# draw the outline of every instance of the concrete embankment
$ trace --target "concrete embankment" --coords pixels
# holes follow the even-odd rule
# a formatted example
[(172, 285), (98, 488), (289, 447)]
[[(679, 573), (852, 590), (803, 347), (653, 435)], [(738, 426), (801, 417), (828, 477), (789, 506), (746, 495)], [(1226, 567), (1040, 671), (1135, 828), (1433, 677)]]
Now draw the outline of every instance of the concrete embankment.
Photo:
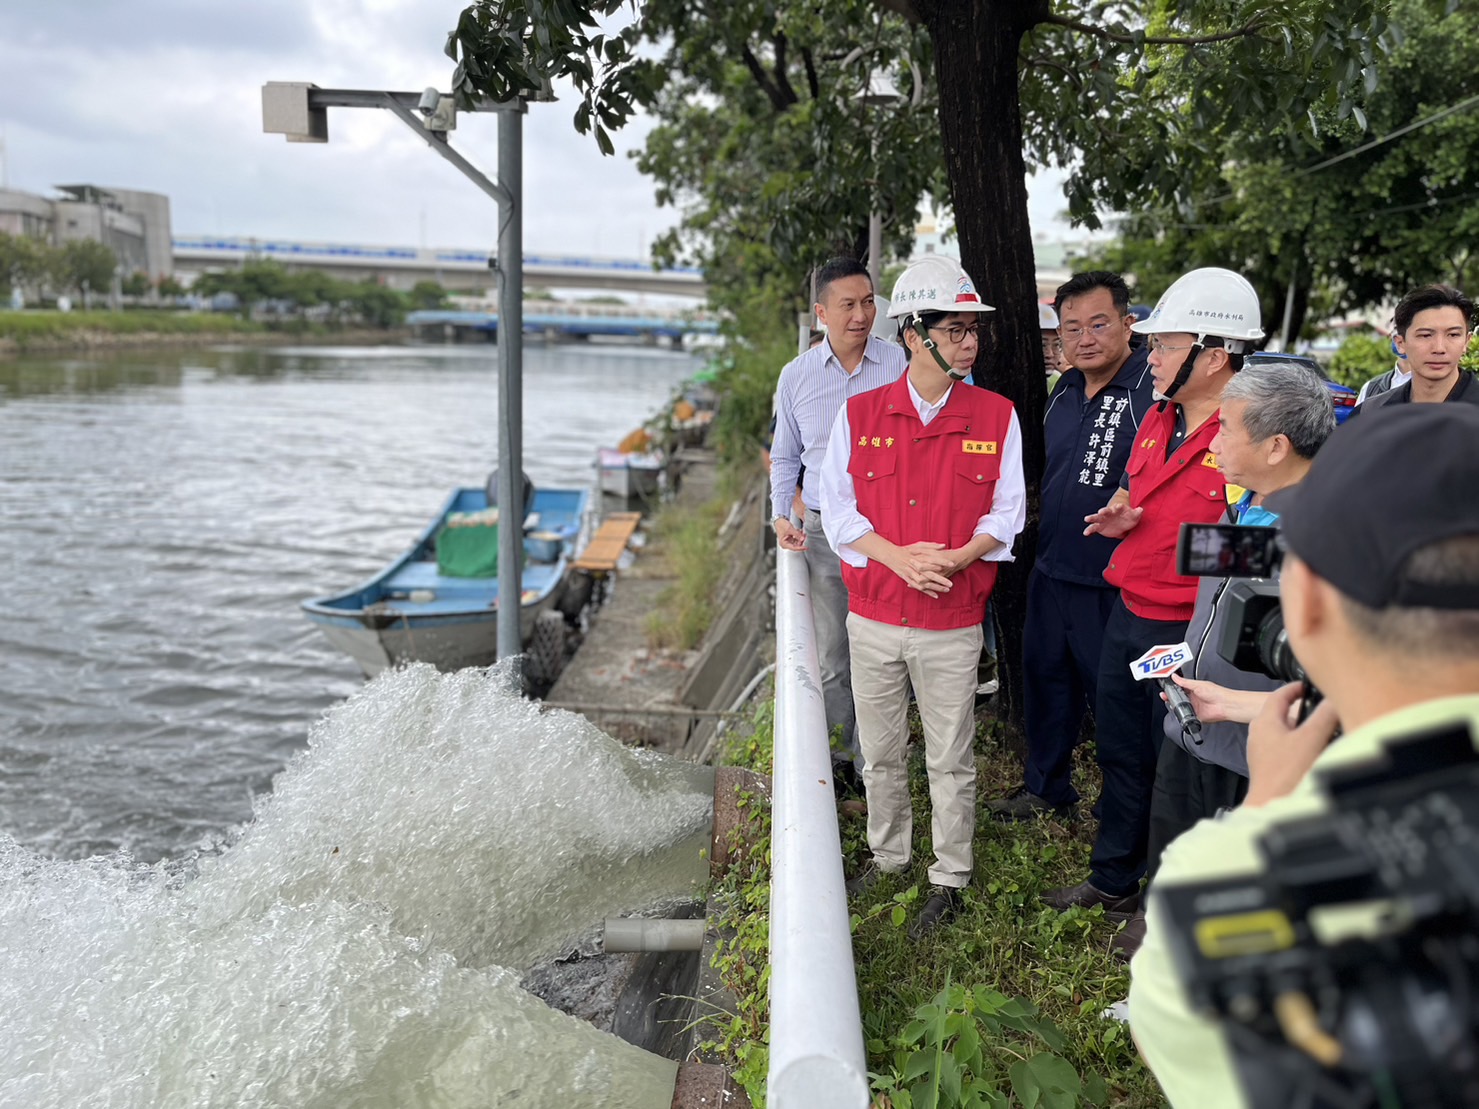
[[(662, 619), (679, 572), (657, 543), (638, 548), (630, 566), (617, 572), (607, 601), (596, 612), (586, 637), (547, 696), (545, 703), (581, 712), (612, 736), (692, 761), (711, 762), (718, 754), (725, 729), (735, 722), (773, 658), (773, 551), (762, 483), (755, 482), (749, 492), (729, 504), (718, 527), (710, 576), (713, 620), (698, 646), (686, 652), (657, 648), (649, 644), (649, 619)], [(643, 1048), (682, 1062), (672, 1106), (746, 1105), (745, 1095), (716, 1057), (704, 1048), (717, 1014), (736, 1012), (737, 1003), (715, 966), (720, 935), (715, 905), (696, 901), (674, 915), (706, 918), (701, 951), (652, 951), (639, 957), (609, 954), (599, 958), (615, 961), (611, 1012), (594, 1023)], [(747, 793), (768, 794), (768, 781), (750, 771), (721, 766), (716, 772), (714, 823), (709, 857), (717, 878), (749, 817), (738, 807)], [(694, 513), (720, 495), (716, 456), (705, 448), (686, 448), (677, 453), (678, 489), (667, 510)]]
[[(676, 573), (659, 551), (639, 549), (630, 567), (617, 572), (608, 601), (598, 610), (586, 638), (545, 700), (583, 712), (612, 736), (697, 761), (709, 761), (717, 732), (729, 721), (737, 698), (774, 656), (771, 634), (772, 546), (765, 523), (762, 486), (758, 484), (731, 504), (718, 533), (711, 582), (714, 619), (698, 648), (683, 652), (653, 648), (648, 644), (648, 618), (663, 619), (664, 595), (676, 580)], [(686, 448), (678, 454), (679, 486), (672, 504), (678, 511), (693, 510), (717, 496), (718, 479), (715, 453), (705, 448)]]

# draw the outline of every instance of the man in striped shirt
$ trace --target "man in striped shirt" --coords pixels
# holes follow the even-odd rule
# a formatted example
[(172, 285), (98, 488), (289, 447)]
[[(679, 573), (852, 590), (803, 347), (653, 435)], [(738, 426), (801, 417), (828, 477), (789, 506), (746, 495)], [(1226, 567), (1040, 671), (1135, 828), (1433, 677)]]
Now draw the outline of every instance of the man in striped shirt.
[[(806, 552), (828, 728), (841, 727), (844, 750), (836, 757), (861, 768), (856, 740), (846, 624), (848, 601), (838, 558), (828, 543), (821, 522), (818, 478), (833, 423), (849, 397), (895, 382), (906, 369), (907, 359), (903, 348), (870, 335), (876, 315), (873, 287), (865, 266), (852, 259), (832, 259), (818, 271), (815, 313), (827, 330), (827, 339), (782, 368), (777, 389), (777, 424), (771, 451), (771, 488), (774, 529), (781, 549)], [(805, 516), (799, 528), (791, 518), (791, 505), (801, 467)]]

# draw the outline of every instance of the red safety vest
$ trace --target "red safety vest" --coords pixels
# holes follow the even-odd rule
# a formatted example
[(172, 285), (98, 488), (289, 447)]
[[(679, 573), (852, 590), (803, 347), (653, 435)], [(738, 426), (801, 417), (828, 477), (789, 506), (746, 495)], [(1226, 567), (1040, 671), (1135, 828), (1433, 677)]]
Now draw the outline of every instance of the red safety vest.
[[(859, 511), (881, 537), (902, 546), (922, 541), (940, 542), (956, 549), (970, 541), (979, 518), (990, 511), (1013, 407), (1007, 399), (989, 390), (956, 382), (944, 407), (927, 426), (920, 421), (905, 378), (849, 399), (847, 408), (852, 440), (848, 465)], [(863, 567), (841, 566), (852, 613), (891, 625), (946, 630), (980, 624), (996, 578), (997, 563), (978, 560), (955, 574), (950, 591), (934, 599), (912, 588), (882, 563), (872, 559)]]
[(1176, 574), (1176, 548), (1181, 523), (1217, 523), (1227, 510), (1226, 483), (1209, 447), (1219, 428), (1219, 415), (1214, 413), (1167, 457), (1166, 445), (1175, 430), (1175, 412), (1169, 404), (1164, 411), (1152, 410), (1143, 421), (1126, 467), (1131, 506), (1145, 509), (1137, 526), (1118, 544), (1104, 573), (1105, 580), (1118, 588), (1129, 611), (1146, 619), (1164, 621), (1190, 621), (1194, 608), (1199, 579)]

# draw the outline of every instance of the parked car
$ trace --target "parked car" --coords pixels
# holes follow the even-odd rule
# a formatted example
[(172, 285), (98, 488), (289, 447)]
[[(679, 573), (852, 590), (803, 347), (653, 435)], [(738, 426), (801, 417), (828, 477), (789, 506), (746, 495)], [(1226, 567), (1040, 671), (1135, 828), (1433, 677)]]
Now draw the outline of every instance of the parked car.
[(1337, 424), (1343, 423), (1355, 409), (1358, 391), (1331, 380), (1327, 372), (1316, 359), (1307, 356), (1274, 352), (1260, 351), (1249, 354), (1245, 360), (1245, 367), (1253, 367), (1262, 362), (1294, 362), (1308, 367), (1321, 377), (1330, 393), (1334, 407)]

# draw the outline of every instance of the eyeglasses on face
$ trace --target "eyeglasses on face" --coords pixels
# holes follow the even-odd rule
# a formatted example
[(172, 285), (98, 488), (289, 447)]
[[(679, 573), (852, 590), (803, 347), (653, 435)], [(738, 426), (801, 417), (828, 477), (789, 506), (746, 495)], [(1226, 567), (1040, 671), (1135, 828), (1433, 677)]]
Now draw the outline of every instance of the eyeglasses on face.
[(1148, 345), (1151, 350), (1158, 353), (1182, 351), (1191, 349), (1196, 344), (1176, 345), (1170, 345), (1165, 343), (1157, 336), (1151, 336), (1148, 341)]
[(957, 344), (962, 343), (967, 336), (979, 339), (979, 323), (963, 324), (939, 325), (928, 328), (929, 330), (944, 332), (951, 342)]
[(1063, 341), (1073, 343), (1079, 341), (1086, 333), (1090, 333), (1097, 338), (1104, 338), (1115, 325), (1114, 321), (1104, 321), (1085, 327), (1065, 327), (1060, 329), (1060, 335)]

